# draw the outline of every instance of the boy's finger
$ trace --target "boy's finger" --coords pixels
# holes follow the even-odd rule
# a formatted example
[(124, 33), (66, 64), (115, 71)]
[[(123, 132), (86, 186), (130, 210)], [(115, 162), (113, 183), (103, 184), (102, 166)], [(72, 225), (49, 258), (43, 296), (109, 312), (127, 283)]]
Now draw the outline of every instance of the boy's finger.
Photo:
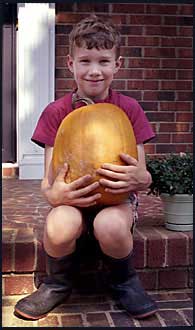
[(127, 154), (123, 153), (121, 153), (120, 156), (127, 164), (132, 165), (137, 165), (137, 160), (133, 157)]

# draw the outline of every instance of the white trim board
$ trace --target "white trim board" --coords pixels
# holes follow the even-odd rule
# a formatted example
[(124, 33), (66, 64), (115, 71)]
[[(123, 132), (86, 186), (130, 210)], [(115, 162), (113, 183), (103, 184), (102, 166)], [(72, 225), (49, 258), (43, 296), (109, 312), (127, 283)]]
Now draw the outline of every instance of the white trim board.
[(18, 3), (18, 20), (17, 43), (17, 137), (19, 173), (19, 179), (41, 179), (43, 176), (44, 159), (43, 158), (43, 149), (31, 141), (31, 137), (41, 113), (47, 104), (54, 100), (55, 63), (55, 3)]

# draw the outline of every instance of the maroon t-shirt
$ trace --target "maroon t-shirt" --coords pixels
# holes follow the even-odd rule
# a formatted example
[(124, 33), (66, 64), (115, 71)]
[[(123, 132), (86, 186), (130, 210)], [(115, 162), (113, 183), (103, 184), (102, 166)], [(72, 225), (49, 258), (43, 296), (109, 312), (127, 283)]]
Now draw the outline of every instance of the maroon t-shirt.
[[(58, 129), (62, 121), (67, 114), (73, 111), (72, 104), (72, 98), (73, 92), (71, 92), (55, 101), (50, 103), (44, 110), (41, 115), (39, 119), (31, 140), (40, 146), (45, 148), (45, 145), (54, 146), (55, 137)], [(133, 127), (137, 145), (138, 144), (145, 143), (152, 139), (155, 135), (147, 118), (142, 108), (139, 104), (135, 99), (117, 92), (110, 89), (109, 91), (109, 95), (106, 99), (102, 100), (96, 101), (96, 103), (111, 103), (116, 105), (125, 111), (130, 120)], [(85, 104), (77, 103), (75, 108), (77, 108)]]

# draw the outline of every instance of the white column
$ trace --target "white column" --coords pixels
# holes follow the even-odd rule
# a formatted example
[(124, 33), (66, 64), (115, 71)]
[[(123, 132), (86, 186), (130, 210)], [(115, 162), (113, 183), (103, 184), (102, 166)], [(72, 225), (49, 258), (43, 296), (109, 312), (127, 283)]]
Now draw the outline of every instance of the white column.
[(18, 139), (17, 143), (18, 151), (19, 179), (40, 179), (43, 175), (43, 149), (31, 142), (31, 138), (40, 114), (48, 103), (54, 100), (54, 86), (55, 64), (55, 4), (43, 3), (18, 3), (18, 21), (17, 44), (17, 132)]

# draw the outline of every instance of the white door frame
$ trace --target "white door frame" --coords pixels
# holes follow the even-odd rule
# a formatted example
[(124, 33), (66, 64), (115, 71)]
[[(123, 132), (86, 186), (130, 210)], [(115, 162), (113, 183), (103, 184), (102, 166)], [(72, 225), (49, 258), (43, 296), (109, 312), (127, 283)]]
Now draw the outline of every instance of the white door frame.
[(41, 179), (43, 175), (44, 160), (43, 157), (43, 149), (31, 141), (31, 137), (35, 128), (36, 124), (41, 113), (47, 104), (54, 100), (55, 62), (55, 3), (18, 3), (18, 20), (17, 43), (17, 146), (18, 148), (17, 157), (19, 168), (19, 179)]

